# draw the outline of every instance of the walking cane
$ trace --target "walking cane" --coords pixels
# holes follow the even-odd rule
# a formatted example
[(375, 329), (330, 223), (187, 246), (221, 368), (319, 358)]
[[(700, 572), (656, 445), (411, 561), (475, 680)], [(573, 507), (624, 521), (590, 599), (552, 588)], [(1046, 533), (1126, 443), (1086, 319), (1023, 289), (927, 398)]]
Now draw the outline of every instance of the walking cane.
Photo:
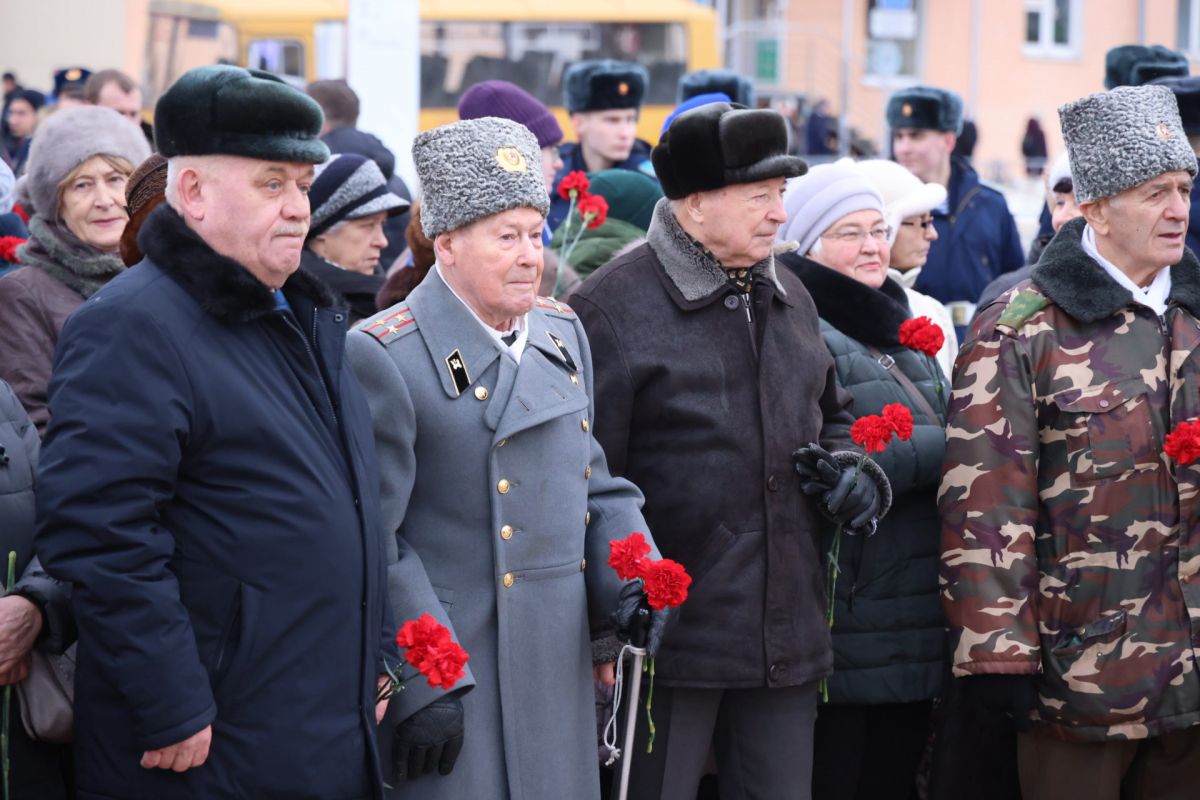
[(633, 656), (631, 681), (629, 686), (624, 741), (620, 760), (621, 766), (619, 781), (614, 785), (614, 797), (618, 800), (627, 800), (631, 766), (638, 712), (638, 707), (644, 660), (647, 654), (645, 647), (650, 617), (650, 609), (643, 603), (638, 609), (630, 627), (630, 652)]

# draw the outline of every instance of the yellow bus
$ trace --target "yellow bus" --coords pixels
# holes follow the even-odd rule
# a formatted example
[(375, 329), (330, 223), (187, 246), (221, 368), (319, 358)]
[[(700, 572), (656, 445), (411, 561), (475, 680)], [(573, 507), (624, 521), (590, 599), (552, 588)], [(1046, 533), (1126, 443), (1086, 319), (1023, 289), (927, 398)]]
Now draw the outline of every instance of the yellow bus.
[[(640, 61), (651, 76), (639, 126), (639, 136), (654, 143), (664, 119), (676, 103), (678, 79), (687, 71), (718, 67), (715, 11), (692, 0), (420, 0), (420, 129), (424, 130), (457, 119), (456, 106), (462, 91), (481, 80), (502, 79), (516, 83), (550, 106), (570, 131), (562, 104), (562, 77), (565, 67), (581, 59), (610, 58)], [(190, 66), (220, 61), (269, 70), (300, 86), (314, 79), (344, 77), (347, 0), (204, 0), (200, 2), (151, 1), (147, 52), (148, 102)]]

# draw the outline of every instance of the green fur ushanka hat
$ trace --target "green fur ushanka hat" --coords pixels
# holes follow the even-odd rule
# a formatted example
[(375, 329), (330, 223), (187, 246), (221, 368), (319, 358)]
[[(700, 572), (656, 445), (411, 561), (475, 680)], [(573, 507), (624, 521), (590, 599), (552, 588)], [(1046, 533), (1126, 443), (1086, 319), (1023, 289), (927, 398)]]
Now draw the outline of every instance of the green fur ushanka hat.
[(318, 104), (304, 93), (270, 73), (227, 65), (211, 65), (188, 70), (157, 101), (155, 112), (155, 141), (160, 153), (166, 157), (193, 155), (232, 155), (271, 161), (322, 163), (330, 157), (328, 147), (318, 138), (323, 124), (323, 114)]

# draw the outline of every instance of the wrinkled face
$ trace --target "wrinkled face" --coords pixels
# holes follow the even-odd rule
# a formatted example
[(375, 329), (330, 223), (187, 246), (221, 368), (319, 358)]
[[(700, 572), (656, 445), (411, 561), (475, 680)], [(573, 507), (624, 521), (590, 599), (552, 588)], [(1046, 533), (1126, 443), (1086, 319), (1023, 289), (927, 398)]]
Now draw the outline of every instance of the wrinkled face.
[(37, 124), (37, 114), (33, 106), (26, 99), (20, 98), (11, 101), (9, 105), (6, 120), (13, 136), (20, 138), (31, 136)]
[(893, 131), (893, 152), (895, 160), (925, 182), (933, 182), (940, 179), (940, 173), (946, 168), (956, 140), (955, 134), (927, 129), (898, 128)]
[(554, 179), (557, 173), (563, 167), (563, 161), (559, 153), (559, 148), (556, 144), (555, 146), (541, 147), (541, 160), (543, 176), (548, 192), (550, 187), (554, 186)]
[(123, 92), (116, 82), (111, 82), (104, 85), (101, 89), (98, 96), (97, 105), (113, 109), (134, 123), (141, 123), (142, 96), (141, 90), (135, 87), (131, 92)]
[(1156, 270), (1178, 263), (1182, 258), (1189, 217), (1190, 197), (1193, 179), (1187, 171), (1173, 171), (1158, 176), (1109, 198), (1102, 199), (1093, 204), (1088, 219), (1104, 249), (1116, 266), (1124, 270)]
[(1056, 233), (1067, 222), (1082, 215), (1073, 192), (1059, 192), (1051, 191), (1048, 198), (1052, 216), (1052, 228)]
[(347, 270), (369, 275), (378, 267), (382, 250), (387, 246), (387, 239), (382, 229), (387, 218), (387, 212), (379, 212), (365, 217), (343, 221), (311, 241), (310, 246), (316, 253)]
[(636, 139), (637, 109), (615, 109), (609, 110), (576, 113), (570, 117), (578, 140), (582, 146), (610, 162), (617, 163), (629, 158)]
[(749, 267), (763, 260), (770, 254), (778, 229), (787, 219), (782, 199), (787, 180), (781, 177), (743, 184), (737, 184), (716, 190), (694, 194), (684, 199), (684, 213), (691, 217), (693, 234), (716, 258), (725, 268), (740, 268)]
[(128, 218), (125, 208), (125, 188), (129, 174), (117, 168), (100, 156), (94, 156), (76, 168), (61, 190), (58, 213), (65, 226), (84, 243), (104, 252), (116, 252)]
[(810, 251), (809, 256), (814, 261), (878, 290), (886, 280), (890, 254), (888, 243), (888, 229), (881, 214), (873, 210), (862, 210), (845, 215), (827, 229), (820, 237), (819, 244)]
[(202, 218), (193, 220), (192, 225), (214, 250), (237, 261), (269, 288), (278, 289), (298, 267), (310, 220), (308, 193), (313, 180), (313, 166), (309, 164), (273, 162), (231, 156), (214, 158), (210, 167), (200, 170), (197, 208)]
[(543, 270), (543, 252), (542, 233), (544, 219), (540, 211), (532, 208), (516, 208), (484, 218), (457, 230), (437, 235), (434, 245), (439, 266), (447, 282), (485, 323), (498, 328), (513, 318), (528, 313), (534, 305)]
[(912, 216), (902, 220), (890, 251), (890, 267), (904, 271), (924, 266), (932, 244), (938, 237), (930, 214)]

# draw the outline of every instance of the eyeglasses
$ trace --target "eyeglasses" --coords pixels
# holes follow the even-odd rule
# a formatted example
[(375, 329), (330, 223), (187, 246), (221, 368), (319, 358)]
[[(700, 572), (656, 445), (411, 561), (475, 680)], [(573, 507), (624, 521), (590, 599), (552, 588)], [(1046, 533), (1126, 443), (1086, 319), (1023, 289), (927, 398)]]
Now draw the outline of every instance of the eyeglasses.
[(822, 234), (821, 238), (828, 238), (846, 244), (862, 244), (868, 236), (878, 242), (884, 242), (889, 239), (892, 231), (891, 227), (877, 227), (865, 232), (861, 229)]
[(928, 231), (934, 227), (934, 221), (931, 217), (917, 221), (906, 221), (899, 223), (903, 226), (919, 227)]

